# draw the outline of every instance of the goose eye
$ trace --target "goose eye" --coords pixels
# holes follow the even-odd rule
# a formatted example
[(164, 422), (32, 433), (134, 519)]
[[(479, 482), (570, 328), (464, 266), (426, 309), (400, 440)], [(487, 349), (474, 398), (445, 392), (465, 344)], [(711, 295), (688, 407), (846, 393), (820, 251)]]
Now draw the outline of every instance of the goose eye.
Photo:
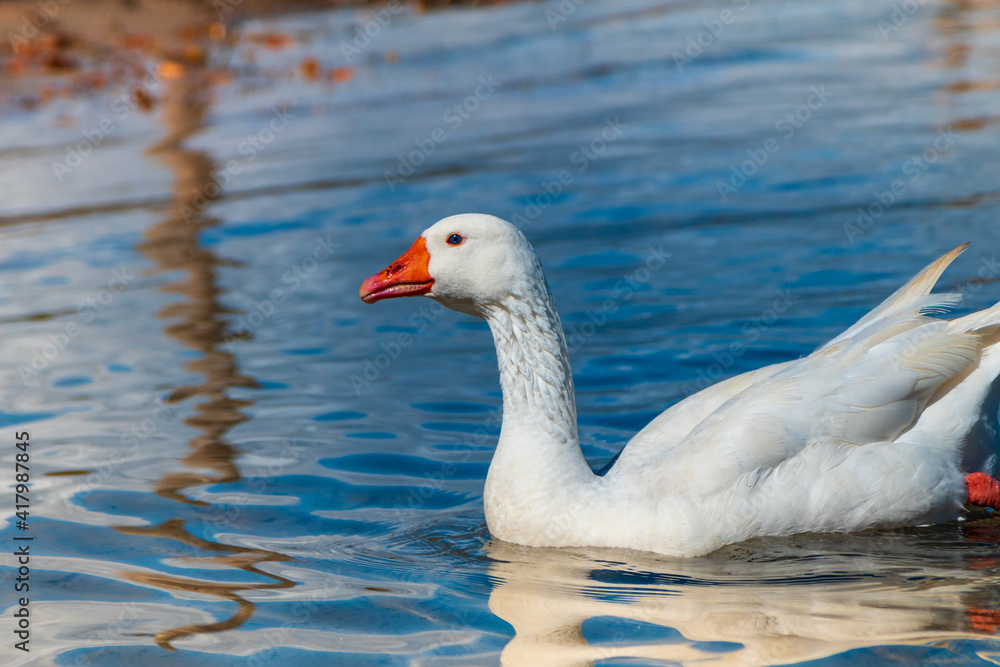
[(457, 233), (453, 233), (447, 238), (447, 242), (449, 245), (456, 246), (461, 245), (465, 239), (462, 235)]

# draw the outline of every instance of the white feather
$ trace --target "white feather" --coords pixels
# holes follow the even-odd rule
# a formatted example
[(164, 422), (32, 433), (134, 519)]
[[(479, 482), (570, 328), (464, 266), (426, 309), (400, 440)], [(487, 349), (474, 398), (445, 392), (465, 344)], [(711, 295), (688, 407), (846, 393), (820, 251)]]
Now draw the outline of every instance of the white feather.
[[(466, 215), (443, 219), (424, 233), (434, 285), (429, 296), (453, 308), (485, 318), (496, 340), (504, 407), (503, 428), (486, 483), (484, 502), (489, 529), (499, 539), (534, 546), (593, 546), (626, 547), (682, 556), (698, 555), (755, 536), (909, 525), (956, 518), (965, 500), (964, 474), (975, 471), (996, 472), (997, 454), (995, 419), (1000, 395), (996, 380), (1000, 370), (1000, 306), (949, 322), (927, 317), (955, 305), (957, 294), (929, 295), (930, 289), (964, 245), (937, 260), (846, 331), (805, 358), (760, 369), (717, 384), (668, 408), (632, 439), (606, 477), (594, 476), (581, 454), (577, 437), (573, 384), (561, 325), (538, 259), (521, 233), (508, 223), (490, 216)], [(457, 248), (444, 242), (454, 232), (467, 240)]]

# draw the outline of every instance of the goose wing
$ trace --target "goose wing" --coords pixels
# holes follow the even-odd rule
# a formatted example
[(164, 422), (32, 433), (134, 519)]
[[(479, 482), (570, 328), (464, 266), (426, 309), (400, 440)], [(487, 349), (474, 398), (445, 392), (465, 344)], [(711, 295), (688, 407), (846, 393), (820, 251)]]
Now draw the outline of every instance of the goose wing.
[[(928, 315), (954, 306), (961, 296), (954, 294), (928, 294), (946, 267), (967, 247), (965, 243), (935, 261), (851, 327), (807, 357), (761, 368), (720, 382), (677, 403), (653, 420), (628, 443), (615, 467), (622, 471), (641, 469), (662, 458), (688, 440), (712, 447), (738, 447), (736, 440), (761, 464), (777, 464), (811, 439), (824, 436), (842, 437), (858, 444), (894, 437), (911, 425), (937, 387), (964, 370), (980, 352), (982, 344)], [(690, 442), (684, 449), (697, 449)]]

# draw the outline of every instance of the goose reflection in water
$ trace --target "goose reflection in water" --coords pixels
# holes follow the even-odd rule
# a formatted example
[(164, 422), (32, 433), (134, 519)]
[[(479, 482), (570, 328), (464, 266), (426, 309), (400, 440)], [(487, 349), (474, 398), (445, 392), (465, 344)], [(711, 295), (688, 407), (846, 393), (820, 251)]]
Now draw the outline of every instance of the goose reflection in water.
[[(187, 505), (209, 507), (208, 503), (187, 497), (184, 491), (197, 486), (237, 482), (243, 478), (235, 462), (238, 452), (225, 438), (231, 429), (248, 419), (240, 410), (251, 402), (231, 398), (227, 392), (235, 387), (256, 388), (256, 380), (240, 373), (235, 356), (222, 347), (229, 339), (226, 308), (221, 304), (217, 272), (227, 262), (199, 243), (202, 231), (217, 222), (205, 216), (201, 194), (215, 186), (214, 163), (205, 152), (184, 148), (183, 141), (200, 130), (208, 111), (206, 75), (195, 67), (180, 78), (167, 82), (162, 105), (162, 120), (167, 132), (163, 140), (149, 152), (170, 168), (175, 178), (173, 199), (163, 220), (149, 229), (138, 249), (157, 263), (156, 272), (185, 271), (185, 279), (166, 285), (165, 290), (182, 294), (185, 299), (162, 310), (158, 315), (174, 322), (165, 328), (167, 334), (200, 354), (186, 368), (205, 376), (201, 384), (176, 388), (168, 398), (172, 404), (203, 396), (195, 414), (184, 423), (203, 432), (190, 442), (190, 452), (181, 461), (194, 470), (164, 474), (155, 487), (156, 494)], [(160, 647), (173, 650), (172, 642), (186, 636), (237, 629), (255, 612), (255, 605), (239, 595), (239, 591), (290, 588), (297, 583), (259, 568), (262, 563), (292, 560), (288, 556), (274, 551), (216, 543), (191, 534), (181, 519), (171, 519), (152, 527), (118, 526), (116, 531), (129, 535), (171, 539), (209, 553), (185, 560), (205, 566), (202, 572), (221, 566), (235, 568), (265, 579), (261, 583), (219, 582), (147, 572), (122, 572), (125, 579), (171, 592), (181, 591), (214, 596), (237, 603), (238, 609), (232, 617), (216, 622), (161, 629), (154, 638)], [(231, 514), (220, 508), (216, 516), (224, 520)]]
[[(827, 657), (860, 648), (893, 645), (947, 647), (951, 641), (996, 635), (1000, 624), (1000, 522), (995, 517), (978, 519), (964, 524), (851, 536), (802, 536), (798, 539), (756, 540), (697, 559), (670, 559), (648, 554), (582, 549), (535, 549), (494, 541), (488, 549), (493, 587), (488, 607), (514, 627), (516, 635), (503, 650), (500, 662), (507, 667), (576, 667), (622, 657), (678, 663), (744, 666), (785, 664)], [(980, 651), (980, 657), (1000, 665), (1000, 637), (992, 653)]]

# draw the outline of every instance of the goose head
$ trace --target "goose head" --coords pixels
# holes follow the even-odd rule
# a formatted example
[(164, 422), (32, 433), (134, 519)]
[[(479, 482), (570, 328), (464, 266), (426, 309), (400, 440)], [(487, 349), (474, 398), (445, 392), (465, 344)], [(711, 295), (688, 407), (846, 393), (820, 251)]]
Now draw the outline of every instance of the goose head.
[(442, 219), (423, 232), (406, 253), (381, 272), (370, 277), (361, 284), (360, 298), (368, 304), (382, 299), (422, 295), (433, 299), (454, 310), (485, 318), (493, 307), (501, 306), (510, 298), (523, 298), (527, 292), (537, 290), (541, 269), (535, 254), (521, 232), (511, 224), (497, 217), (481, 214), (462, 214)]

